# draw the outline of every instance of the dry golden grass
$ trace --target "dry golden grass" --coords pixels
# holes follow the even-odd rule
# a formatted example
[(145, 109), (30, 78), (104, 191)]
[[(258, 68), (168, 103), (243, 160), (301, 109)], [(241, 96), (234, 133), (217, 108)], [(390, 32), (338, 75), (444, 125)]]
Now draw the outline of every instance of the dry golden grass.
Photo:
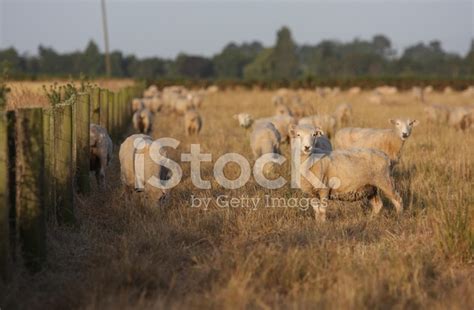
[[(405, 202), (405, 212), (398, 218), (385, 200), (386, 207), (378, 217), (371, 218), (358, 203), (330, 202), (328, 222), (322, 224), (314, 220), (312, 211), (293, 208), (269, 208), (261, 204), (256, 208), (224, 208), (212, 203), (208, 209), (190, 207), (191, 196), (216, 198), (220, 195), (256, 197), (304, 197), (301, 193), (286, 186), (278, 190), (263, 189), (251, 178), (247, 185), (237, 190), (227, 190), (219, 187), (212, 176), (212, 163), (204, 163), (201, 168), (203, 178), (212, 181), (212, 190), (196, 190), (189, 179), (189, 164), (183, 164), (184, 179), (172, 192), (165, 206), (155, 207), (143, 205), (138, 198), (126, 196), (119, 183), (119, 168), (117, 157), (107, 171), (108, 189), (103, 193), (95, 192), (91, 197), (78, 197), (78, 226), (71, 228), (51, 226), (48, 234), (49, 256), (45, 270), (31, 277), (19, 268), (9, 288), (0, 288), (0, 303), (5, 309), (24, 308), (60, 309), (69, 308), (105, 309), (128, 308), (211, 308), (222, 309), (263, 308), (282, 308), (375, 309), (398, 308), (472, 309), (474, 305), (473, 165), (474, 151), (474, 133), (460, 133), (451, 128), (431, 126), (425, 123), (421, 104), (414, 101), (409, 94), (395, 94), (387, 105), (368, 104), (366, 93), (350, 97), (342, 94), (322, 100), (309, 92), (303, 95), (320, 111), (332, 111), (336, 104), (344, 101), (352, 103), (354, 110), (354, 126), (388, 127), (387, 118), (401, 116), (417, 117), (422, 122), (414, 130), (404, 149), (401, 163), (396, 171), (397, 186)], [(273, 114), (270, 91), (225, 91), (210, 95), (201, 109), (204, 125), (200, 137), (186, 138), (182, 118), (170, 115), (156, 116), (153, 137), (173, 137), (182, 141), (178, 149), (170, 153), (176, 161), (180, 152), (188, 152), (190, 143), (200, 143), (202, 152), (212, 153), (214, 162), (222, 153), (237, 152), (250, 159), (249, 133), (238, 126), (232, 115), (238, 112), (248, 112), (257, 117)], [(428, 95), (428, 101), (456, 105), (469, 103), (473, 101), (458, 94), (444, 95)], [(225, 170), (229, 176), (237, 176), (239, 171), (233, 164)], [(289, 176), (288, 165), (281, 169), (282, 175)], [(282, 152), (288, 156), (289, 148), (286, 144)]]
[[(55, 83), (56, 83), (60, 86), (71, 82), (67, 80), (60, 81), (13, 81), (7, 82), (7, 86), (12, 90), (7, 95), (7, 108), (9, 110), (27, 107), (43, 107), (48, 106), (49, 103), (45, 95), (44, 86), (48, 88)], [(92, 84), (112, 91), (116, 91), (122, 88), (133, 85), (135, 81), (128, 79), (100, 79), (91, 81)], [(75, 82), (76, 86), (79, 86), (79, 82)]]

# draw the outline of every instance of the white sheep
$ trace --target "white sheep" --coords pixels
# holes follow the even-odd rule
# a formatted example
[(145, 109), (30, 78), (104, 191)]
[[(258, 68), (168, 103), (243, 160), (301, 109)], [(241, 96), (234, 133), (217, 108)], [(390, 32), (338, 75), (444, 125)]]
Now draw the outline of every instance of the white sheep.
[(326, 133), (328, 137), (332, 137), (335, 133), (337, 124), (337, 120), (334, 116), (325, 114), (321, 114), (319, 115), (315, 115), (304, 117), (299, 120), (298, 125), (309, 125), (320, 128)]
[(163, 103), (160, 96), (154, 96), (152, 97), (143, 98), (142, 100), (143, 104), (143, 107), (149, 110), (150, 112), (155, 113), (159, 112), (161, 109), (163, 105)]
[(352, 87), (348, 90), (348, 94), (351, 95), (356, 95), (360, 93), (361, 92), (361, 88), (359, 87)]
[(207, 92), (212, 94), (215, 93), (219, 92), (219, 87), (216, 85), (212, 85), (207, 88)]
[(253, 123), (253, 119), (251, 115), (246, 113), (240, 113), (238, 114), (233, 115), (234, 120), (235, 119), (238, 120), (239, 124), (239, 126), (245, 128), (245, 129), (249, 128), (252, 124)]
[(132, 111), (134, 112), (142, 109), (143, 107), (144, 109), (144, 104), (142, 99), (138, 98), (134, 98), (132, 101)]
[(287, 115), (292, 116), (292, 113), (290, 109), (287, 105), (282, 103), (279, 103), (275, 105), (275, 115)]
[(103, 189), (105, 186), (105, 169), (109, 163), (111, 159), (113, 150), (113, 144), (111, 139), (106, 129), (96, 124), (91, 123), (90, 126), (90, 171), (94, 171), (99, 188)]
[(337, 106), (333, 114), (334, 118), (335, 116), (337, 126), (340, 127), (351, 123), (352, 119), (352, 107), (350, 104), (346, 103), (342, 103)]
[(394, 183), (390, 173), (390, 159), (382, 152), (375, 149), (354, 148), (349, 150), (338, 150), (327, 153), (312, 146), (317, 145), (316, 140), (320, 138), (321, 132), (317, 129), (310, 130), (297, 126), (290, 126), (290, 132), (293, 139), (298, 139), (300, 144), (300, 172), (304, 177), (300, 177), (300, 187), (305, 193), (319, 197), (319, 203), (312, 204), (316, 217), (323, 221), (326, 217), (327, 200), (357, 201), (362, 200), (368, 201), (375, 215), (384, 207), (378, 191), (380, 191), (389, 198), (398, 213), (402, 212), (403, 206), (401, 196), (394, 190)]
[[(297, 129), (296, 138), (300, 139), (300, 143), (302, 143), (307, 146), (308, 149), (311, 146), (320, 153), (329, 153), (333, 151), (333, 148), (331, 143), (321, 128), (313, 126), (312, 124), (299, 124), (297, 125), (290, 125), (289, 130), (291, 136), (291, 131)], [(313, 139), (313, 135), (317, 135), (319, 139)], [(292, 138), (292, 143), (294, 142)]]
[(448, 124), (453, 127), (457, 130), (461, 130), (464, 131), (470, 129), (473, 123), (474, 109), (473, 107), (466, 106), (462, 106), (460, 107), (456, 107), (451, 109), (449, 113)]
[(199, 134), (200, 131), (202, 127), (202, 119), (199, 113), (195, 110), (189, 110), (185, 112), (184, 119), (184, 123), (186, 135), (191, 136), (189, 135)]
[(269, 122), (273, 124), (279, 133), (281, 143), (288, 142), (289, 142), (289, 135), (288, 128), (289, 130), (289, 125), (294, 124), (296, 124), (296, 120), (294, 117), (287, 115), (279, 115), (271, 117), (263, 118), (262, 118), (255, 120), (255, 124), (257, 125), (261, 123), (267, 123)]
[(268, 122), (263, 122), (255, 125), (251, 134), (250, 138), (250, 142), (251, 148), (255, 158), (256, 159), (263, 155), (269, 153), (275, 153), (280, 154), (280, 134), (276, 128), (272, 123)]
[[(143, 192), (150, 202), (154, 204), (160, 202), (169, 191), (155, 186), (157, 181), (163, 185), (162, 181), (167, 179), (169, 170), (155, 162), (150, 154), (151, 151), (159, 151), (156, 144), (152, 147), (152, 143), (159, 143), (153, 142), (151, 137), (143, 134), (135, 134), (127, 138), (120, 146), (119, 155), (121, 175), (121, 180), (124, 187), (130, 192)], [(166, 157), (166, 153), (163, 148), (159, 148), (161, 156)], [(153, 154), (155, 159), (158, 154)]]
[(191, 100), (190, 101), (191, 97), (187, 95), (186, 96), (182, 95), (175, 97), (173, 104), (174, 112), (179, 115), (184, 115), (187, 111), (195, 108)]
[(412, 90), (413, 95), (415, 98), (416, 99), (421, 102), (425, 102), (424, 89), (421, 87), (413, 87)]
[(132, 122), (133, 120), (133, 125), (135, 130), (140, 133), (148, 134), (150, 133), (152, 128), (153, 118), (151, 113), (148, 109), (144, 108), (143, 109), (136, 111), (133, 115)]
[(368, 101), (371, 103), (379, 105), (383, 103), (384, 99), (384, 98), (381, 93), (375, 92), (373, 94), (368, 97)]
[(428, 122), (431, 122), (436, 124), (440, 124), (447, 123), (449, 119), (450, 112), (450, 108), (446, 106), (437, 104), (432, 104), (425, 107), (424, 110)]
[(146, 98), (151, 98), (155, 96), (159, 95), (159, 91), (157, 87), (154, 85), (152, 85), (146, 89), (143, 94), (143, 97)]
[(419, 124), (419, 120), (403, 119), (390, 119), (389, 122), (395, 127), (388, 129), (360, 128), (344, 128), (336, 132), (334, 142), (337, 149), (364, 148), (370, 148), (377, 149), (385, 153), (391, 161), (392, 166), (399, 162), (402, 148), (405, 142), (411, 134), (413, 128)]

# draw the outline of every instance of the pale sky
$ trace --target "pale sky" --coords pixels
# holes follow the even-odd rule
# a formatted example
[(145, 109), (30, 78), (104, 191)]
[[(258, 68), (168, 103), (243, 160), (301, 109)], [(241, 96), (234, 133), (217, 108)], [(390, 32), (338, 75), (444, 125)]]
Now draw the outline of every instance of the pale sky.
[[(140, 57), (149, 56), (174, 57), (180, 52), (209, 56), (218, 52), (230, 41), (239, 42), (258, 40), (267, 46), (274, 43), (277, 29), (286, 24), (291, 29), (294, 40), (300, 44), (315, 44), (324, 39), (334, 39), (346, 41), (356, 38), (368, 39), (379, 33), (387, 35), (399, 52), (405, 47), (414, 43), (440, 39), (445, 50), (466, 54), (473, 36), (474, 0), (449, 0), (427, 1), (423, 0), (319, 1), (233, 1), (229, 0), (211, 1), (192, 0), (180, 1), (106, 0), (107, 8), (111, 49), (135, 54)], [(89, 40), (93, 38), (103, 51), (103, 37), (101, 19), (100, 0), (0, 0), (0, 49), (13, 46), (22, 53), (36, 54), (38, 45), (50, 46), (61, 52), (83, 49)]]

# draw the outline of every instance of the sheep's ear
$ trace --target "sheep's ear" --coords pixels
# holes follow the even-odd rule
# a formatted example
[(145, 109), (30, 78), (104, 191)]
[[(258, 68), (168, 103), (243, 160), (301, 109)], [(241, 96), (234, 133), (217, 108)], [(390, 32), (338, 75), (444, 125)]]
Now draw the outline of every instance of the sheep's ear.
[(414, 127), (418, 125), (419, 125), (419, 120), (412, 120), (410, 123), (411, 126)]
[(389, 123), (393, 125), (395, 125), (396, 124), (396, 120), (392, 119), (389, 119)]
[(319, 128), (317, 128), (316, 131), (316, 135), (319, 137), (324, 136), (324, 134), (325, 134), (323, 130)]
[(296, 135), (296, 125), (292, 124), (290, 124), (288, 130), (291, 137), (294, 138)]

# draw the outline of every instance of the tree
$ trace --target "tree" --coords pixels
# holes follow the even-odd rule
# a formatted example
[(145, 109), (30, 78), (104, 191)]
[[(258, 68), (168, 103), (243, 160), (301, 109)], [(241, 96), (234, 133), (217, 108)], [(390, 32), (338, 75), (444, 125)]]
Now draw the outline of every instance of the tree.
[(471, 42), (471, 46), (470, 49), (465, 58), (465, 63), (467, 70), (467, 74), (471, 76), (472, 78), (474, 75), (474, 38)]
[(177, 75), (181, 77), (192, 78), (210, 78), (213, 73), (213, 66), (211, 60), (204, 57), (198, 56), (189, 56), (184, 54), (180, 54), (176, 59), (175, 64), (175, 71)]
[(273, 79), (273, 73), (274, 71), (272, 65), (273, 49), (269, 48), (261, 51), (253, 62), (244, 67), (244, 78), (248, 80), (266, 80)]
[(377, 54), (378, 54), (383, 57), (392, 57), (395, 53), (395, 52), (391, 47), (391, 41), (386, 36), (379, 34), (374, 36), (372, 40), (372, 44)]
[(105, 71), (104, 57), (100, 52), (98, 47), (96, 43), (91, 40), (88, 44), (86, 48), (79, 58), (79, 71), (89, 76), (93, 76), (104, 75)]
[(299, 65), (298, 58), (296, 52), (296, 47), (294, 42), (291, 36), (291, 32), (287, 27), (283, 27), (278, 31), (277, 36), (277, 41), (274, 49), (272, 54), (271, 60), (273, 63), (273, 78), (278, 79), (292, 79), (296, 78), (299, 72)]
[(240, 45), (233, 43), (228, 44), (222, 51), (221, 53), (216, 55), (213, 59), (214, 73), (217, 78), (237, 79), (241, 79), (243, 76), (244, 67), (255, 59), (263, 47), (259, 42), (254, 42), (249, 44), (245, 43)]

